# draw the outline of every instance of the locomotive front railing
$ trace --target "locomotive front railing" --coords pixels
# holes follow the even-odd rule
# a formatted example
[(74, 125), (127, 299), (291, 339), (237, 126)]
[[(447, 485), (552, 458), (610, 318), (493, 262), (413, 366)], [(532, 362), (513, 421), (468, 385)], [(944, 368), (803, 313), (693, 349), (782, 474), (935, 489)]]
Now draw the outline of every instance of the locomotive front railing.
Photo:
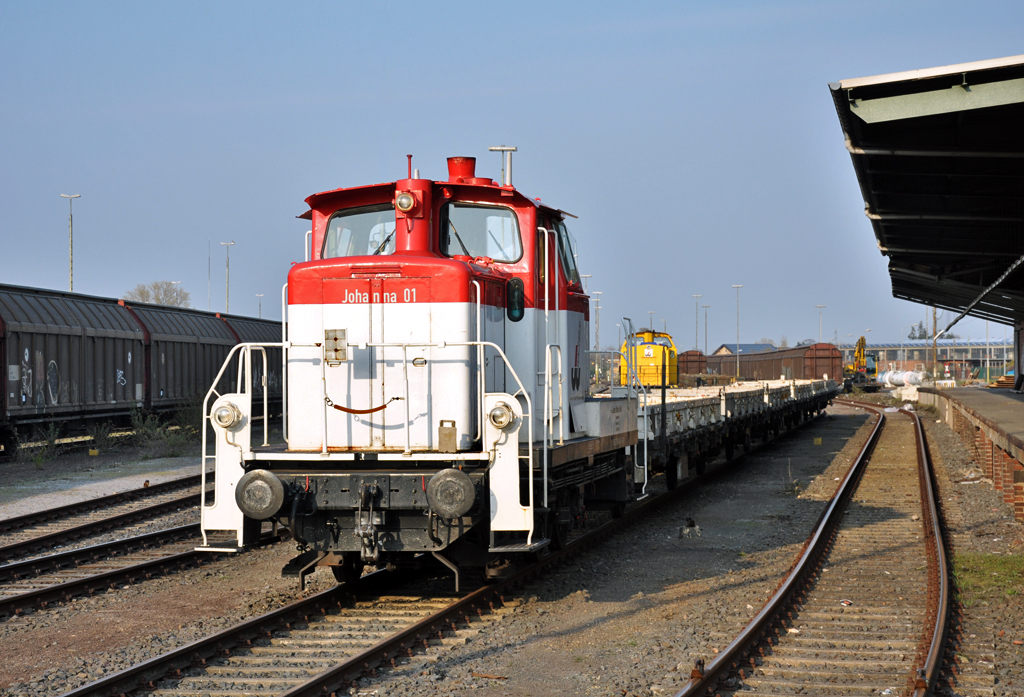
[[(214, 394), (219, 399), (222, 395), (215, 389), (236, 354), (240, 354), (236, 387), (238, 393), (252, 394), (251, 351), (255, 349), (261, 352), (263, 359), (263, 383), (264, 445), (268, 445), (268, 403), (269, 387), (267, 379), (268, 371), (268, 361), (265, 348), (280, 348), (284, 351), (287, 347), (287, 343), (255, 342), (248, 342), (235, 345), (229, 352), (215, 378), (203, 401), (203, 408), (201, 458), (201, 510), (206, 508), (206, 484), (207, 462), (212, 458), (216, 464), (216, 454), (209, 456), (207, 438), (210, 418), (209, 401)], [(205, 528), (202, 529), (203, 546), (209, 546)], [(287, 397), (283, 394), (283, 402), (287, 402)], [(242, 448), (241, 444), (233, 443), (237, 447)]]
[[(279, 342), (250, 342), (235, 345), (226, 357), (203, 401), (203, 420), (201, 481), (202, 479), (201, 506), (205, 508), (205, 477), (209, 459), (216, 460), (216, 454), (208, 455), (208, 423), (211, 419), (210, 410), (210, 397), (218, 398), (222, 396), (216, 388), (235, 355), (240, 354), (236, 387), (239, 393), (252, 394), (251, 352), (256, 349), (263, 355), (264, 445), (268, 445), (268, 391), (267, 384), (268, 362), (265, 348), (281, 348), (284, 355), (285, 373), (287, 376), (287, 351), (292, 345), (290, 341)], [(533, 408), (530, 395), (502, 348), (494, 342), (484, 341), (440, 342), (374, 343), (357, 344), (357, 348), (403, 349), (404, 398), (406, 411), (405, 425), (405, 448), (403, 454), (411, 457), (411, 432), (410, 391), (408, 377), (408, 348), (422, 348), (475, 347), (481, 353), (486, 346), (495, 349), (518, 386), (518, 390), (511, 395), (517, 399), (521, 394), (526, 406), (523, 417), (526, 422), (529, 444), (525, 457), (531, 477), (531, 485), (529, 489), (529, 506), (532, 513), (534, 506), (533, 444), (534, 440)], [(284, 389), (282, 415), (284, 423), (283, 432), (287, 438), (287, 402), (286, 381)], [(478, 402), (483, 410), (485, 387), (481, 378), (478, 382)], [(324, 405), (324, 425), (323, 452), (327, 452), (326, 416), (328, 407)], [(546, 499), (547, 465), (546, 461), (541, 473)], [(534, 526), (531, 514), (528, 543), (532, 541)], [(483, 426), (481, 422), (477, 429), (482, 436)], [(204, 546), (208, 543), (203, 530)], [(321, 360), (322, 372), (325, 362)], [(243, 444), (234, 444), (241, 449)], [(282, 290), (283, 298), (287, 287)]]

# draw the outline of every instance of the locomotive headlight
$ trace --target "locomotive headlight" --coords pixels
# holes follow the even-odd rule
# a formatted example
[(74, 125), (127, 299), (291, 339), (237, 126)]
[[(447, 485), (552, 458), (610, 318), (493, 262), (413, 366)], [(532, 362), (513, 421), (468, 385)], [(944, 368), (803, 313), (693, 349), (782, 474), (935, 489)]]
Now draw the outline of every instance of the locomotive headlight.
[(397, 209), (403, 213), (408, 213), (416, 206), (416, 198), (410, 192), (402, 192), (397, 195), (395, 200)]
[(498, 403), (489, 412), (488, 417), (492, 425), (496, 428), (503, 430), (512, 424), (514, 417), (514, 413), (508, 404), (502, 403)]
[(225, 402), (214, 411), (213, 418), (217, 425), (227, 430), (231, 430), (237, 427), (242, 421), (242, 413), (236, 405), (230, 402)]

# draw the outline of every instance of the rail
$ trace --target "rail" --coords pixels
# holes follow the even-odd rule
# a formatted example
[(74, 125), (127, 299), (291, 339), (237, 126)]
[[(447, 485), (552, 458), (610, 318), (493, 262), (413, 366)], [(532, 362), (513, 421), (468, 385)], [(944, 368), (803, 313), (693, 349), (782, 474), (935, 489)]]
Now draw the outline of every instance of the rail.
[(712, 690), (722, 678), (735, 668), (785, 607), (789, 599), (826, 548), (830, 535), (839, 523), (842, 511), (867, 463), (867, 456), (877, 441), (885, 419), (880, 408), (863, 406), (875, 411), (879, 417), (878, 421), (854, 462), (851, 466), (799, 559), (783, 583), (767, 603), (731, 643), (705, 668), (703, 661), (699, 661), (691, 673), (690, 682), (674, 697), (703, 697), (707, 691)]
[(5, 533), (82, 514), (106, 507), (132, 502), (162, 494), (175, 490), (200, 485), (200, 475), (189, 475), (189, 476), (164, 482), (141, 488), (134, 489), (105, 496), (6, 519), (0, 520), (0, 533)]
[(200, 493), (187, 495), (98, 520), (85, 523), (72, 527), (58, 530), (42, 535), (0, 546), (0, 561), (5, 561), (16, 557), (67, 544), (72, 541), (107, 532), (121, 526), (125, 526), (148, 520), (169, 513), (192, 507), (202, 500)]
[(926, 543), (933, 551), (929, 564), (937, 582), (938, 597), (936, 605), (929, 607), (929, 613), (935, 609), (928, 652), (923, 665), (915, 673), (914, 697), (924, 697), (934, 689), (942, 666), (948, 626), (950, 581), (940, 514), (937, 504), (937, 497), (934, 487), (934, 472), (921, 421), (917, 414), (906, 410), (900, 410), (913, 418), (918, 436), (917, 441), (917, 454), (923, 498), (928, 502), (923, 508)]

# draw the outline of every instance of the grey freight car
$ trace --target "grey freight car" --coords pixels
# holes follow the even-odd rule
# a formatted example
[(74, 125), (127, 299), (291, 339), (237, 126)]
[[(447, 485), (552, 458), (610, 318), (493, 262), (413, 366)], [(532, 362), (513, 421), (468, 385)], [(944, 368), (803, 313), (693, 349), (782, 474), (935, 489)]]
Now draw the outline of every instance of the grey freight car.
[(0, 444), (6, 452), (10, 450), (18, 425), (24, 431), (46, 422), (101, 420), (127, 414), (133, 406), (142, 406), (144, 391), (144, 333), (128, 312), (110, 299), (12, 286), (0, 286), (0, 355), (6, 380), (0, 420)]
[[(89, 422), (124, 421), (133, 407), (153, 412), (175, 410), (194, 397), (204, 395), (231, 348), (240, 342), (281, 340), (281, 324), (273, 321), (137, 303), (79, 294), (0, 284), (0, 374), (5, 380), (0, 406), (0, 458), (10, 455), (19, 436), (23, 437), (55, 421), (67, 430), (80, 430)], [(267, 382), (271, 404), (281, 404), (280, 350), (269, 352)], [(227, 390), (230, 377), (225, 377), (220, 389)], [(258, 377), (263, 366), (253, 366)]]

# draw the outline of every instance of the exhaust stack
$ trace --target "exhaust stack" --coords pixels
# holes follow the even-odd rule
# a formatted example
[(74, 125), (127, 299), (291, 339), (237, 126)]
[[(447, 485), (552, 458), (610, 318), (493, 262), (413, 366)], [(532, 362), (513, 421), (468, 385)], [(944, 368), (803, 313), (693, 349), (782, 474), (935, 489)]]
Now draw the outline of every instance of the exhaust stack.
[(457, 156), (447, 158), (449, 177), (449, 182), (454, 183), (461, 183), (475, 178), (475, 167), (476, 157), (469, 157)]

